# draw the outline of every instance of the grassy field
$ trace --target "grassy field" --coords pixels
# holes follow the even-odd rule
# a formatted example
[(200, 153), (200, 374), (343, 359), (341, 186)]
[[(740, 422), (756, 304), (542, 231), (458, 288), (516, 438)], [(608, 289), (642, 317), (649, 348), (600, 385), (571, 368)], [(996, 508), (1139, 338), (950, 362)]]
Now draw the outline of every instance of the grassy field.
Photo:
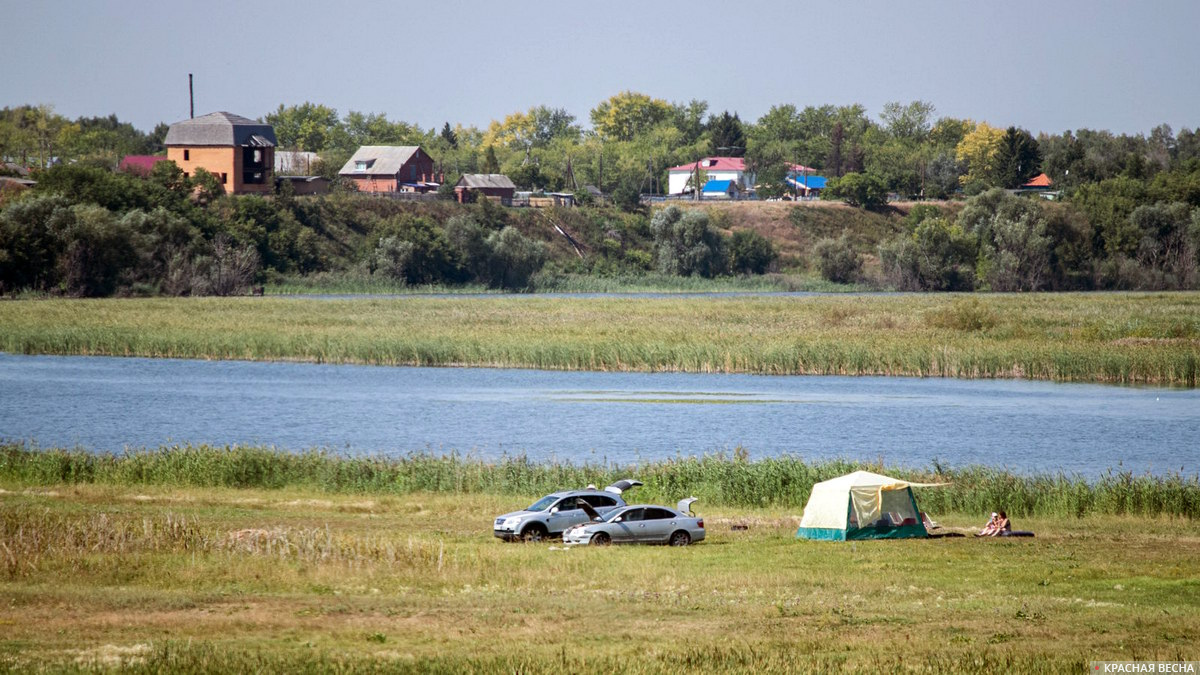
[(553, 298), (517, 296), (477, 299), (419, 297), (334, 301), (298, 298), (211, 298), (0, 301), (0, 352), (363, 363), (393, 365), (464, 365), (550, 369), (997, 377), (1195, 386), (1200, 354), (1200, 292), (1147, 294), (843, 295), (804, 297), (649, 298)]
[[(1033, 540), (948, 539), (841, 543), (796, 541), (799, 508), (752, 509), (699, 504), (710, 538), (689, 548), (633, 547), (563, 550), (559, 544), (502, 544), (489, 534), (491, 516), (526, 505), (538, 494), (336, 493), (298, 485), (274, 489), (68, 483), (33, 485), (5, 475), (0, 484), (0, 671), (124, 669), (134, 672), (645, 672), (826, 672), (835, 668), (888, 672), (1082, 672), (1091, 659), (1200, 659), (1200, 524), (1192, 519), (1116, 516), (1019, 519), (1016, 525), (1038, 531)], [(984, 513), (933, 513), (948, 528), (979, 526)]]

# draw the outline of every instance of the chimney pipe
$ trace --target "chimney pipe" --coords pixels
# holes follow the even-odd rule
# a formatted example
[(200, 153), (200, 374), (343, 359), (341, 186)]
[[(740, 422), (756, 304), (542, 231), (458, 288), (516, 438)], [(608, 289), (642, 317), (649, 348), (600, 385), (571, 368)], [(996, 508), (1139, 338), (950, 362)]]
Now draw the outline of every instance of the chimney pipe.
[(189, 73), (189, 100), (190, 118), (194, 118), (194, 105), (193, 82), (193, 77), (192, 73)]

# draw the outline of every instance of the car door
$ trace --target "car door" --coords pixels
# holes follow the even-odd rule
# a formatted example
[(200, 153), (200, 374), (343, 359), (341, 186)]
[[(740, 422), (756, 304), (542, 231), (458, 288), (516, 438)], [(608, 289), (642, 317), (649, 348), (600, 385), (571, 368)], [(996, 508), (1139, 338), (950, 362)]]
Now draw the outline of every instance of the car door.
[(659, 543), (666, 542), (670, 535), (679, 527), (679, 519), (675, 513), (666, 508), (645, 508), (642, 525), (638, 529), (639, 534), (638, 541), (645, 543)]
[(640, 508), (633, 508), (622, 512), (611, 522), (614, 526), (611, 533), (613, 543), (632, 542), (638, 539), (637, 534), (641, 527), (644, 509)]
[(551, 513), (547, 520), (547, 527), (550, 533), (557, 534), (562, 532), (573, 525), (587, 521), (589, 516), (577, 505), (577, 497), (567, 497), (551, 508)]

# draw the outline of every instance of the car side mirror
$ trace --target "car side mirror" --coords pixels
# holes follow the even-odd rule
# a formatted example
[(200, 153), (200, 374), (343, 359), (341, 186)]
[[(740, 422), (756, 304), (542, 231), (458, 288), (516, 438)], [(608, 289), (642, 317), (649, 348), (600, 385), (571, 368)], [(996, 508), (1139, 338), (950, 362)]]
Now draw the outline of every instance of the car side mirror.
[(622, 521), (622, 517), (616, 517), (613, 522), (620, 522)]
[(559, 511), (559, 507), (553, 507), (550, 511), (551, 514), (557, 514)]

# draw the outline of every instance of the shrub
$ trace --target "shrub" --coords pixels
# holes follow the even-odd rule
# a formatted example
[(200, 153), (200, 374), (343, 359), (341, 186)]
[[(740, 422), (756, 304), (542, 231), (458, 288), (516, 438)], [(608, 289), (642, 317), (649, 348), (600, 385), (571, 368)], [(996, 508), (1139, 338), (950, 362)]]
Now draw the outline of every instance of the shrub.
[(481, 279), (487, 277), (489, 250), (486, 240), (488, 232), (476, 219), (465, 215), (456, 215), (447, 220), (444, 227), (446, 239), (457, 254), (462, 265), (472, 278)]
[(730, 270), (736, 274), (765, 274), (778, 256), (776, 249), (769, 240), (754, 230), (740, 230), (732, 234), (729, 247)]
[(848, 205), (870, 209), (874, 209), (886, 204), (887, 196), (887, 186), (880, 178), (872, 174), (850, 172), (841, 177), (832, 180), (822, 196), (828, 198), (843, 199)]
[(684, 276), (696, 275), (708, 278), (714, 277), (725, 268), (724, 238), (710, 225), (708, 216), (704, 211), (694, 210), (684, 211), (673, 205), (658, 212), (652, 220), (651, 225), (655, 243), (656, 259), (659, 271), (665, 274)]
[(982, 243), (983, 259), (987, 262), (985, 278), (994, 291), (1035, 291), (1041, 289), (1049, 274), (1049, 259), (1051, 240), (1046, 234), (1046, 224), (1044, 220), (1026, 214), (1017, 219), (1009, 219), (999, 215), (994, 216), (988, 228), (992, 235), (992, 241)]
[(119, 277), (136, 265), (137, 257), (129, 228), (104, 207), (88, 204), (77, 204), (71, 208), (73, 222), (63, 234), (65, 241), (64, 253), (60, 260), (63, 281), (68, 295), (96, 297), (110, 295), (117, 289)]
[(838, 239), (826, 238), (817, 242), (813, 250), (817, 266), (823, 278), (836, 283), (852, 283), (860, 279), (863, 261), (861, 256), (853, 250), (847, 234), (843, 233)]
[(972, 290), (974, 285), (975, 240), (964, 232), (961, 227), (943, 218), (930, 218), (919, 224), (911, 236), (901, 235), (880, 245), (880, 259), (885, 280), (900, 290), (940, 290), (949, 291)]
[(520, 289), (528, 287), (530, 279), (544, 264), (547, 254), (545, 244), (530, 239), (511, 226), (507, 226), (499, 232), (491, 234), (486, 241), (490, 250), (489, 263), (489, 277), (488, 281), (491, 286), (509, 289)]

